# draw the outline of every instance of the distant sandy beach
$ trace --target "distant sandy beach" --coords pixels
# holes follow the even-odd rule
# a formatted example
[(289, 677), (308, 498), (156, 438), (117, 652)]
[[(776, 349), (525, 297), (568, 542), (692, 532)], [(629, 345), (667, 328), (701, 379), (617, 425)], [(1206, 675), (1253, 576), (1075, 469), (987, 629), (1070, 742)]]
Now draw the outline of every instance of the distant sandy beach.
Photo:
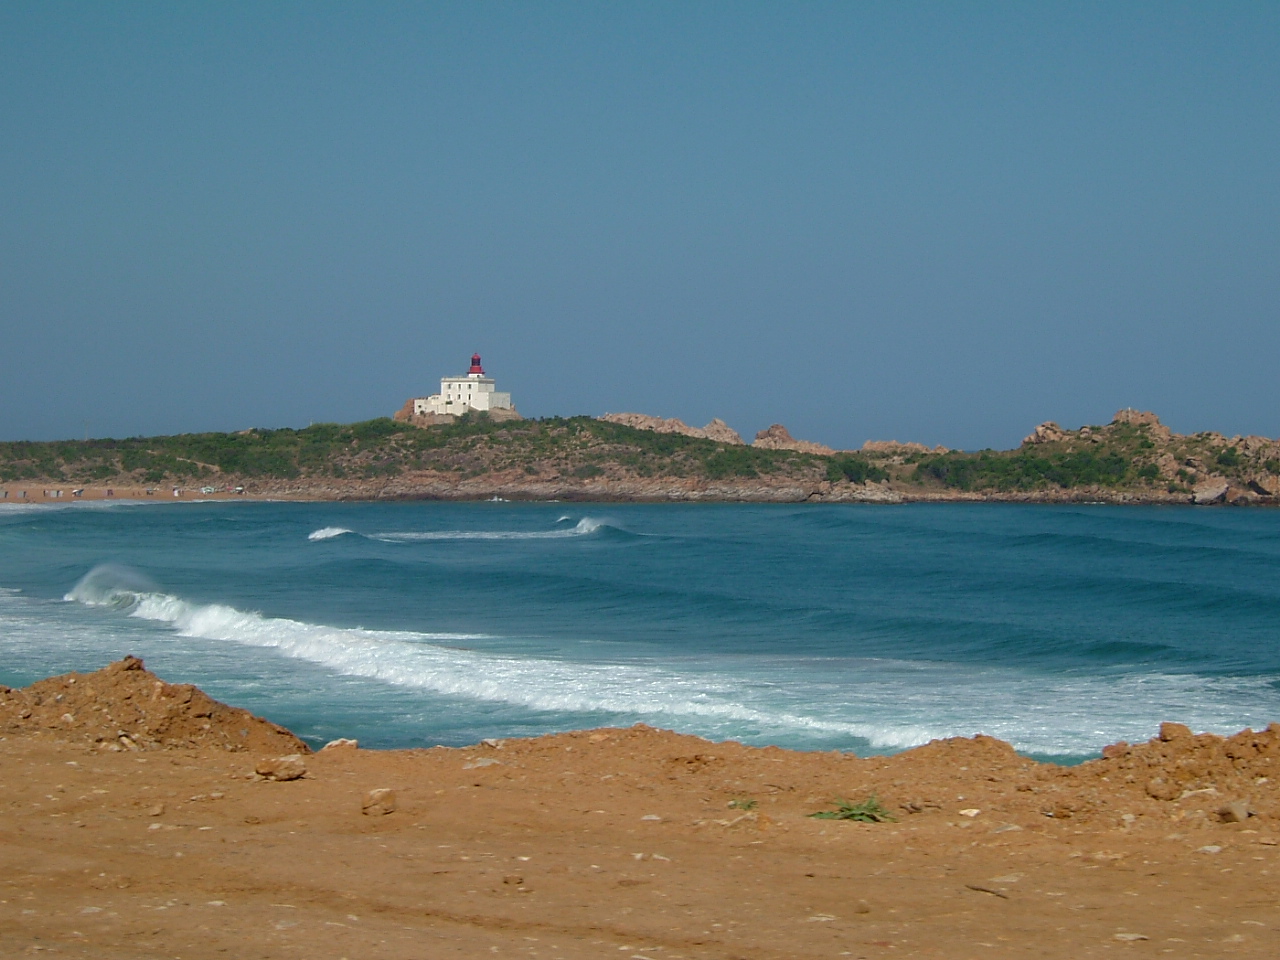
[(959, 491), (903, 492), (872, 484), (835, 490), (827, 483), (806, 485), (783, 482), (705, 482), (686, 479), (616, 481), (531, 481), (515, 474), (463, 479), (437, 476), (399, 478), (395, 480), (301, 481), (271, 480), (247, 483), (241, 493), (221, 487), (206, 493), (200, 487), (88, 486), (40, 484), (0, 484), (0, 508), (5, 504), (61, 504), (90, 501), (187, 502), (226, 501), (382, 502), (419, 500), (473, 502), (493, 500), (594, 503), (861, 503), (884, 504), (917, 503), (1049, 503), (1188, 505), (1186, 497), (1155, 494), (1144, 496), (1100, 490), (985, 492)]
[(71, 484), (52, 485), (46, 482), (33, 484), (0, 484), (0, 504), (62, 504), (80, 501), (120, 500), (153, 502), (262, 499), (246, 491), (240, 492), (219, 488), (206, 493), (199, 487), (149, 486), (82, 486)]

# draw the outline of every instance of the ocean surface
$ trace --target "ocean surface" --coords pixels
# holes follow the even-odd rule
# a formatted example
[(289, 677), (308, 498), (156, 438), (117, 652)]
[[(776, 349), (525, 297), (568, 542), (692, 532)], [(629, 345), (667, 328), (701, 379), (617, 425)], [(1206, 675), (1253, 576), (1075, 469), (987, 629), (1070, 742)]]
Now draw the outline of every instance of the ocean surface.
[(1223, 734), (1280, 720), (1280, 510), (982, 504), (908, 505), (694, 505), (189, 503), (0, 505), (0, 682), (16, 687), (67, 670), (89, 671), (131, 653), (169, 681), (196, 683), (214, 696), (282, 723), (314, 744), (345, 735), (375, 748), (449, 744), (639, 721), (719, 740), (868, 753), (897, 751), (939, 737), (984, 733), (1006, 739), (1027, 755), (1072, 763), (1119, 739), (1145, 740), (1165, 718)]

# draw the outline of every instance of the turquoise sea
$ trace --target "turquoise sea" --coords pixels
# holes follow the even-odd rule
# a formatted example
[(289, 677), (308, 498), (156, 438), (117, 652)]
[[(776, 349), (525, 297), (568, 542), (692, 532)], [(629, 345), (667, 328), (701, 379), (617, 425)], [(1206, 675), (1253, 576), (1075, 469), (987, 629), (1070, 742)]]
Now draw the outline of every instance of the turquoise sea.
[(1280, 719), (1280, 510), (980, 504), (912, 505), (614, 505), (422, 502), (378, 504), (238, 503), (0, 505), (0, 683), (19, 686), (61, 671), (91, 670), (131, 652), (167, 680), (196, 683), (215, 696), (281, 722), (315, 744), (343, 735), (377, 747), (451, 744), (637, 721), (718, 739), (810, 749), (889, 752), (950, 735), (992, 734), (1033, 756), (1070, 761), (1093, 755), (1107, 742), (1146, 739), (1165, 718), (1223, 733)]

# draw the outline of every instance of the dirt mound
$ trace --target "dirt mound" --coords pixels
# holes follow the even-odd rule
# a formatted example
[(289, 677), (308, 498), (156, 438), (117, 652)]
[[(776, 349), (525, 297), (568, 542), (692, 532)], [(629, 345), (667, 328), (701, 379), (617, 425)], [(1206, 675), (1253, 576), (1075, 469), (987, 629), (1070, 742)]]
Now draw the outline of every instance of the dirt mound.
[(92, 673), (72, 673), (46, 679), (19, 690), (0, 686), (0, 730), (12, 733), (51, 732), (63, 739), (83, 740), (105, 751), (214, 747), (235, 751), (309, 753), (308, 747), (289, 731), (243, 710), (218, 702), (191, 684), (167, 684), (145, 669), (142, 659), (130, 656)]
[(1244, 802), (1254, 814), (1280, 817), (1280, 724), (1273, 723), (1261, 733), (1247, 729), (1227, 738), (1211, 734), (1194, 734), (1182, 724), (1162, 723), (1159, 735), (1146, 743), (1133, 745), (1122, 742), (1103, 748), (1103, 758), (1070, 769), (1066, 775), (1084, 786), (1105, 785), (1110, 796), (1142, 801), (1154, 809), (1177, 803), (1184, 809), (1196, 809), (1212, 815), (1227, 802)]

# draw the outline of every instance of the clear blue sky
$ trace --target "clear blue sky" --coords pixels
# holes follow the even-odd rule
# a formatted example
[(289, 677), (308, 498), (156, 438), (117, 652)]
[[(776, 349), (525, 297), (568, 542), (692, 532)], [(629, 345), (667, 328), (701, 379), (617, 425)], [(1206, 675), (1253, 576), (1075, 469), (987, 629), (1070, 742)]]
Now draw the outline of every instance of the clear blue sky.
[(9, 1), (0, 6), (0, 439), (112, 436), (345, 421), (385, 415), (460, 371), (474, 349), (527, 416), (637, 411), (703, 423), (717, 415), (748, 436), (776, 420), (803, 437), (845, 447), (892, 437), (967, 448), (1015, 446), (1036, 422), (1103, 423), (1122, 405), (1155, 410), (1176, 430), (1280, 434), (1280, 3), (1207, 3), (77, 3)]

